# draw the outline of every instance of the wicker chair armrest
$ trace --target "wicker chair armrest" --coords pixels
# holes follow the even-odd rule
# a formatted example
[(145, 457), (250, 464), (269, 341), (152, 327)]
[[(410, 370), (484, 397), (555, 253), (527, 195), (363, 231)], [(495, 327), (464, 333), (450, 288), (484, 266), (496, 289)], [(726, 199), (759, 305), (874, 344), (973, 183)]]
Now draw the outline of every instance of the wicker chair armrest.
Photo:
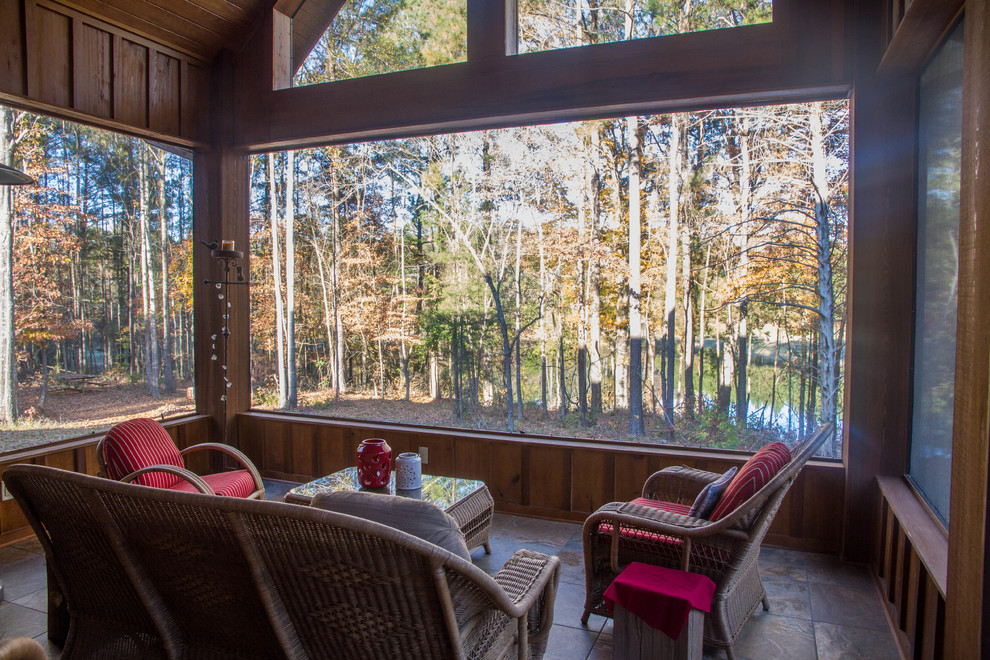
[(154, 465), (140, 469), (125, 476), (120, 481), (126, 483), (130, 483), (136, 478), (146, 473), (155, 472), (163, 472), (172, 474), (188, 482), (196, 488), (199, 492), (211, 495), (216, 495), (212, 489), (204, 480), (194, 473), (186, 469), (170, 465)]
[[(517, 551), (493, 577), (495, 581), (501, 588), (508, 600), (498, 604), (510, 617), (517, 618), (526, 615), (535, 603), (536, 604), (549, 586), (552, 590), (549, 595), (554, 597), (559, 580), (560, 562), (558, 557), (523, 549)], [(552, 624), (552, 598), (548, 598), (551, 605), (545, 621), (541, 616), (538, 628), (542, 629)]]
[[(751, 542), (750, 536), (744, 531), (730, 527), (731, 519), (711, 521), (651, 507), (628, 503), (614, 502), (602, 506), (586, 520), (583, 531), (585, 547), (594, 542), (594, 537), (605, 536), (611, 538), (610, 562), (614, 574), (620, 572), (620, 549), (623, 532), (637, 536), (639, 532), (666, 537), (680, 541), (680, 570), (691, 570), (692, 548), (698, 544), (721, 546), (728, 546)], [(603, 531), (602, 524), (610, 526)]]
[(238, 461), (251, 475), (257, 491), (259, 489), (264, 490), (264, 485), (263, 480), (259, 472), (253, 463), (244, 453), (237, 449), (228, 445), (220, 443), (200, 443), (180, 450), (180, 455), (185, 456), (186, 454), (201, 450), (215, 450), (231, 457)]
[(721, 474), (704, 471), (684, 466), (672, 466), (656, 472), (648, 478), (644, 484), (642, 496), (646, 498), (686, 504), (692, 503), (703, 488), (708, 484), (718, 479)]

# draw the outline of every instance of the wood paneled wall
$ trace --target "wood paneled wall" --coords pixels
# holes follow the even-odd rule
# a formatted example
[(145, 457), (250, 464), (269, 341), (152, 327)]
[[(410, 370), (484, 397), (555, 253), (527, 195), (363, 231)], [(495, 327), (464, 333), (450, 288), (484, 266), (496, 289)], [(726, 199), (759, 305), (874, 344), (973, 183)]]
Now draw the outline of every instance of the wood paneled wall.
[[(15, 464), (36, 464), (93, 475), (98, 474), (96, 447), (102, 433), (63, 441), (43, 447), (0, 455), (0, 479), (5, 468)], [(196, 444), (212, 441), (213, 418), (203, 415), (194, 415), (163, 422), (164, 426), (180, 449)], [(17, 503), (13, 499), (0, 502), (0, 545), (29, 536), (33, 533)], [(209, 457), (200, 455), (191, 459), (186, 465), (194, 471), (201, 472), (208, 468)]]
[[(703, 451), (623, 443), (597, 443), (522, 437), (518, 435), (407, 427), (354, 421), (251, 412), (238, 415), (239, 448), (251, 458), (265, 477), (305, 482), (355, 464), (355, 449), (363, 438), (385, 437), (394, 454), (428, 447), (427, 473), (478, 479), (487, 482), (500, 512), (579, 522), (604, 503), (638, 498), (645, 479), (655, 471), (671, 465), (686, 465), (719, 473), (748, 459), (747, 453)], [(838, 463), (813, 462), (807, 465), (781, 506), (766, 541), (770, 544), (819, 551), (837, 551), (840, 544), (844, 470)]]
[(145, 137), (166, 138), (177, 145), (194, 146), (206, 139), (209, 97), (209, 66), (204, 62), (49, 0), (0, 0), (0, 101), (58, 117), (100, 125), (113, 130)]
[(935, 660), (946, 657), (944, 653), (948, 540), (944, 532), (901, 477), (883, 477), (878, 480), (882, 496), (879, 516), (880, 524), (878, 530), (879, 561), (876, 568), (891, 620), (904, 656), (921, 660)]

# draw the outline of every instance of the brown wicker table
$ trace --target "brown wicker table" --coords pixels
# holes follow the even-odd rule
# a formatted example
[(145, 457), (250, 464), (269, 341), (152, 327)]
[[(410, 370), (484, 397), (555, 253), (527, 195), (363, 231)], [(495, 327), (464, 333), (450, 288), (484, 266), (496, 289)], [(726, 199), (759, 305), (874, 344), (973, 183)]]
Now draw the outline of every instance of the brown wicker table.
[(308, 505), (317, 494), (324, 492), (353, 491), (363, 490), (429, 501), (453, 517), (464, 535), (466, 544), (469, 550), (482, 545), (486, 553), (490, 554), (489, 534), (494, 512), (494, 501), (484, 481), (422, 474), (422, 488), (415, 490), (399, 490), (395, 488), (395, 471), (392, 472), (388, 488), (376, 489), (365, 489), (358, 483), (356, 467), (350, 467), (293, 488), (285, 494), (285, 502)]

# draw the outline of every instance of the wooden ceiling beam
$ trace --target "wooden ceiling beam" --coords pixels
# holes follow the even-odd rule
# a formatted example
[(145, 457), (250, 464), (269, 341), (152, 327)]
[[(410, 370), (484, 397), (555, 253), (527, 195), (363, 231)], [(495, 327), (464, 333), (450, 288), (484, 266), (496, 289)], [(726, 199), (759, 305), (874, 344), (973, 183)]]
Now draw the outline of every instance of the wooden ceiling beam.
[(843, 16), (841, 1), (780, 0), (774, 23), (518, 55), (477, 58), (468, 62), (275, 91), (256, 86), (246, 94), (251, 100), (237, 133), (238, 146), (254, 151), (445, 132), (630, 114), (844, 96), (850, 85)]

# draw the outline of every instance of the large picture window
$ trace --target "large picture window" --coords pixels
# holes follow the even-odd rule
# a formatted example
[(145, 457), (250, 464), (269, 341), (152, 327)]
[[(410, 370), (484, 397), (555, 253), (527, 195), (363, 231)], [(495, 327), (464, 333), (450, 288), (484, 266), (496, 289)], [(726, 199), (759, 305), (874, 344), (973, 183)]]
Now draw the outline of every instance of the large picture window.
[[(846, 273), (848, 105), (837, 101), (579, 122), (326, 147), (258, 156), (253, 162), (251, 240), (252, 397), (253, 407), (414, 424), (665, 444), (751, 449), (777, 439), (792, 442), (825, 421), (840, 420)], [(822, 452), (839, 457), (839, 434)]]
[(192, 161), (188, 152), (85, 126), (0, 106), (0, 162), (12, 163), (34, 177), (35, 184), (0, 188), (0, 247), (10, 257), (0, 270), (10, 287), (0, 285), (0, 304), (13, 320), (13, 337), (0, 326), (0, 378), (4, 378), (0, 408), (0, 454), (106, 430), (117, 422), (136, 416), (165, 417), (194, 412), (195, 404), (187, 393), (193, 386)]
[(951, 470), (959, 251), (961, 137), (962, 131), (963, 32), (962, 23), (955, 28), (921, 75), (918, 132), (919, 177), (918, 186), (918, 234), (912, 431), (909, 475), (941, 521), (948, 525)]

